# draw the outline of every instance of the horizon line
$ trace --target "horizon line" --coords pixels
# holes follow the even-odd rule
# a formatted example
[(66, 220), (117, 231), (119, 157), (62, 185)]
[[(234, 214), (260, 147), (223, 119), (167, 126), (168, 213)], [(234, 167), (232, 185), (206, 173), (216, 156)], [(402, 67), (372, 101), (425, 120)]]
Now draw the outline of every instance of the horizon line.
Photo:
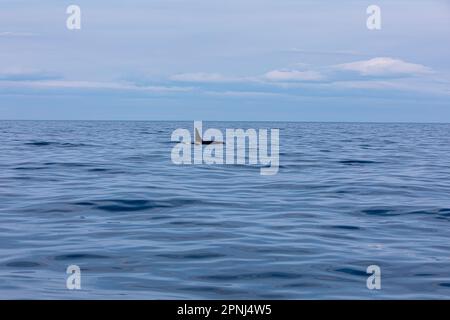
[(314, 120), (297, 121), (293, 120), (210, 120), (206, 119), (174, 120), (148, 119), (144, 120), (130, 119), (0, 119), (0, 121), (37, 121), (48, 122), (53, 121), (68, 122), (72, 121), (73, 122), (192, 122), (196, 121), (209, 122), (273, 122), (296, 123), (355, 123), (378, 124), (450, 124), (450, 122), (434, 122), (430, 121), (426, 122), (406, 121), (330, 121), (322, 120), (324, 121)]

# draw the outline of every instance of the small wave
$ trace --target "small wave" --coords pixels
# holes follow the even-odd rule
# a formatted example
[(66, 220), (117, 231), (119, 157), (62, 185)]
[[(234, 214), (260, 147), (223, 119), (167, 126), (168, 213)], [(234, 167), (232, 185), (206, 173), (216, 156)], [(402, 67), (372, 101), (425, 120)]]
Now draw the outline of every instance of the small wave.
[(35, 166), (18, 166), (20, 167), (15, 167), (12, 169), (17, 170), (39, 170), (46, 169), (45, 167)]
[(361, 270), (356, 269), (352, 268), (341, 268), (334, 271), (338, 272), (343, 273), (356, 276), (362, 276), (366, 277), (367, 275), (367, 273)]
[(368, 215), (377, 216), (388, 216), (399, 215), (399, 213), (395, 212), (394, 211), (390, 209), (380, 208), (370, 208), (372, 209), (368, 209), (362, 210), (362, 212)]
[(157, 256), (165, 258), (178, 260), (191, 259), (195, 260), (204, 259), (212, 259), (226, 257), (226, 256), (227, 255), (218, 253), (210, 252), (212, 253), (205, 252), (203, 253), (193, 253), (165, 254), (161, 254), (157, 255)]
[(88, 169), (89, 172), (105, 172), (110, 171), (110, 169), (104, 168), (91, 168), (93, 169)]
[(450, 220), (450, 208), (444, 208), (436, 209), (434, 208), (417, 210), (403, 209), (384, 208), (380, 207), (381, 208), (369, 208), (360, 211), (366, 215), (375, 216), (387, 216), (410, 215), (415, 215), (430, 216), (434, 217), (438, 219)]
[(139, 211), (159, 208), (170, 207), (170, 205), (166, 203), (162, 203), (155, 201), (155, 202), (148, 200), (115, 200), (111, 201), (105, 200), (107, 201), (103, 201), (97, 202), (96, 208), (103, 211), (114, 212), (122, 212)]
[(443, 216), (450, 217), (450, 208), (441, 208), (443, 209), (439, 209), (438, 212), (439, 214)]
[(227, 275), (221, 274), (205, 276), (199, 278), (202, 279), (212, 281), (236, 281), (241, 280), (264, 279), (297, 279), (302, 277), (302, 275), (298, 273), (287, 272), (271, 271), (266, 272), (245, 273), (235, 274), (229, 274)]
[(32, 261), (14, 261), (4, 264), (8, 267), (17, 268), (34, 268), (42, 266), (40, 263)]
[(81, 143), (74, 143), (64, 142), (46, 141), (31, 141), (33, 142), (28, 142), (24, 144), (30, 146), (35, 146), (39, 147), (44, 146), (53, 146), (69, 148), (83, 147), (92, 146), (87, 144)]
[(140, 211), (157, 209), (164, 208), (168, 208), (179, 207), (187, 205), (199, 205), (207, 203), (201, 200), (191, 199), (183, 199), (175, 198), (173, 199), (161, 200), (133, 199), (107, 199), (103, 200), (81, 201), (73, 203), (75, 205), (84, 206), (88, 206), (98, 210), (109, 212), (125, 212)]
[(39, 142), (33, 142), (25, 143), (25, 145), (40, 146), (46, 146), (51, 145), (51, 142), (41, 141), (37, 141)]
[(95, 173), (112, 174), (122, 174), (127, 173), (127, 171), (114, 169), (112, 168), (91, 168), (86, 170), (89, 172)]
[(344, 225), (334, 225), (336, 226), (332, 226), (330, 227), (336, 229), (353, 230), (360, 230), (361, 228), (356, 226)]
[(339, 163), (346, 165), (358, 165), (369, 164), (373, 164), (382, 163), (380, 162), (369, 160), (340, 160)]
[(69, 162), (47, 162), (43, 164), (46, 166), (55, 166), (72, 167), (84, 167), (88, 165), (83, 163)]
[(110, 257), (103, 255), (94, 254), (84, 253), (71, 253), (73, 254), (68, 254), (53, 256), (54, 260), (77, 260), (96, 259), (107, 259)]

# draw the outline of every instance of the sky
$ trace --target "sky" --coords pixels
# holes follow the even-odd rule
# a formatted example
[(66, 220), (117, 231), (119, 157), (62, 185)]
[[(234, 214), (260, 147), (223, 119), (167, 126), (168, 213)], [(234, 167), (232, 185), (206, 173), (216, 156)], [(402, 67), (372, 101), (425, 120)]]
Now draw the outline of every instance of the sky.
[[(158, 120), (333, 121), (406, 122), (450, 122), (450, 0), (328, 1), (276, 0), (126, 0), (93, 1), (89, 0), (0, 0), (0, 119), (54, 120)], [(66, 26), (68, 5), (78, 5), (81, 9), (81, 30), (69, 30)], [(376, 4), (381, 8), (381, 30), (369, 30), (366, 25), (368, 6)]]

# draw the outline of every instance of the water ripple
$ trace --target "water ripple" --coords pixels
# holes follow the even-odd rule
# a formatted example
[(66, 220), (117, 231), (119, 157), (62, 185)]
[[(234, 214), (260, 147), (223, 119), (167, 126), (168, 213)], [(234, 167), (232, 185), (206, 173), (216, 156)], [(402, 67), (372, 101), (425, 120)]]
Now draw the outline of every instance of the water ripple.
[[(172, 131), (177, 128), (192, 128), (191, 122), (67, 122), (61, 121), (29, 122), (1, 121), (0, 129), (0, 297), (28, 299), (39, 297), (63, 299), (70, 298), (112, 299), (116, 298), (193, 299), (223, 299), (374, 298), (374, 292), (366, 289), (366, 267), (375, 264), (382, 268), (382, 290), (375, 293), (377, 298), (448, 298), (450, 294), (450, 196), (450, 159), (450, 125), (428, 124), (289, 123), (211, 122), (203, 125), (220, 129), (273, 127), (280, 128), (280, 170), (276, 176), (260, 176), (260, 165), (175, 165), (170, 161)], [(79, 265), (82, 271), (82, 293), (65, 290), (66, 267), (73, 264)]]

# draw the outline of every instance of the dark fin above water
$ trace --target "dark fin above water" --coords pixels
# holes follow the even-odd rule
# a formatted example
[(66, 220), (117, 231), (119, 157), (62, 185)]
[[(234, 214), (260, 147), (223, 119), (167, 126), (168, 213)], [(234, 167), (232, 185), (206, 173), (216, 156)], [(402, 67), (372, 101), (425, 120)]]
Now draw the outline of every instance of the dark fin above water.
[(217, 141), (204, 141), (199, 133), (197, 128), (195, 128), (195, 142), (194, 144), (210, 145), (211, 144), (224, 144), (223, 142)]

